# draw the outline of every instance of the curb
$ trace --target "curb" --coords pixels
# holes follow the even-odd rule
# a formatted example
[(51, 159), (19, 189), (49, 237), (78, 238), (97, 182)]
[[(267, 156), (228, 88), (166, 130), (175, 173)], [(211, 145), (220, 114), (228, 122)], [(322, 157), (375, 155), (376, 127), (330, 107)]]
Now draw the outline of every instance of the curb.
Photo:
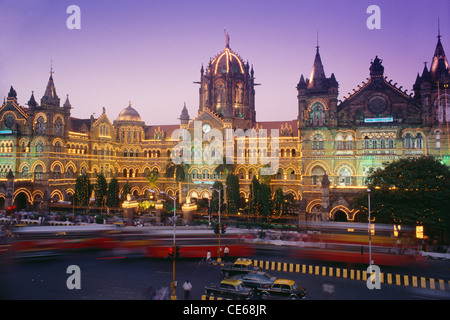
[[(368, 275), (366, 270), (349, 269), (345, 268), (319, 266), (281, 262), (257, 260), (252, 260), (254, 266), (267, 270), (306, 274), (320, 276), (325, 276), (367, 281)], [(427, 289), (445, 291), (450, 291), (450, 280), (446, 281), (441, 279), (404, 275), (388, 273), (380, 273), (380, 282), (383, 283), (409, 287), (407, 286), (418, 287), (423, 289)]]

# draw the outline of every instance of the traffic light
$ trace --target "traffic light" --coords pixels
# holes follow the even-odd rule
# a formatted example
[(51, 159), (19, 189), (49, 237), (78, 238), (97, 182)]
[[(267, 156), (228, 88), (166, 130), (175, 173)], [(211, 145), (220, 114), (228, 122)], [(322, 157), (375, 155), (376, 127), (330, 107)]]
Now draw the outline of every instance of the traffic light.
[[(226, 231), (226, 225), (223, 223), (222, 222), (220, 230), (221, 234), (224, 234)], [(219, 233), (219, 224), (215, 224), (213, 228), (214, 229), (214, 233), (217, 234)]]
[(168, 254), (168, 258), (173, 259), (174, 257), (174, 252), (173, 247), (169, 247)]
[(180, 247), (176, 246), (175, 249), (176, 249), (175, 252), (175, 259), (180, 259), (181, 257), (181, 252)]
[(16, 205), (12, 205), (14, 206), (8, 206), (7, 209), (7, 214), (11, 214), (15, 212), (16, 208)]

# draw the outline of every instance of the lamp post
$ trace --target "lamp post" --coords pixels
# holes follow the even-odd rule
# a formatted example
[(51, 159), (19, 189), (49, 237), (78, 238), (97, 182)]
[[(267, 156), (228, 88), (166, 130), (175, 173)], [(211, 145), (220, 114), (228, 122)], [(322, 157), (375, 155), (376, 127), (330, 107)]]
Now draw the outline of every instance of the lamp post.
[(371, 192), (370, 188), (367, 188), (368, 198), (368, 220), (369, 238), (369, 264), (370, 268), (372, 264), (372, 260), (371, 243), (371, 233), (372, 235), (371, 220), (370, 203), (370, 192)]
[(176, 224), (177, 220), (176, 211), (176, 203), (177, 197), (181, 195), (181, 193), (173, 197), (168, 195), (167, 196), (174, 201), (173, 218), (173, 269), (173, 280), (171, 284), (171, 288), (172, 292), (171, 300), (177, 300), (176, 293), (175, 288), (176, 290), (175, 271), (175, 264), (177, 252), (176, 247)]
[(221, 235), (221, 195), (221, 191), (228, 187), (225, 184), (222, 188), (218, 189), (215, 188), (211, 186), (210, 189), (212, 189), (218, 192), (219, 196), (218, 213), (218, 231), (219, 229), (218, 236), (218, 255), (217, 262), (220, 263), (221, 261), (221, 253), (220, 255), (221, 249), (220, 245)]

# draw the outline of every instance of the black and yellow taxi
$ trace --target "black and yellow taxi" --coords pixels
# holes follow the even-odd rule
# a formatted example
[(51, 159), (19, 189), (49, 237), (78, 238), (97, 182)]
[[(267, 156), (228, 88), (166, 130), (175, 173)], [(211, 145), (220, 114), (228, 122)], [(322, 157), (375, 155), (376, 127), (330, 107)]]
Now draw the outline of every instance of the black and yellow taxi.
[(253, 265), (251, 260), (250, 259), (242, 258), (238, 258), (233, 264), (229, 264), (225, 265), (222, 269), (222, 273), (225, 279), (226, 278), (231, 277), (231, 276), (239, 274), (244, 274), (248, 273), (252, 271), (259, 271), (262, 269)]
[(286, 279), (276, 279), (270, 287), (262, 289), (260, 292), (260, 297), (263, 299), (273, 300), (278, 299), (288, 299), (293, 300), (304, 299), (306, 296), (306, 290), (295, 283), (295, 281)]
[(253, 289), (245, 287), (242, 281), (234, 279), (226, 279), (217, 284), (213, 284), (205, 287), (205, 292), (207, 296), (211, 297), (215, 297), (236, 300), (250, 300), (253, 296)]

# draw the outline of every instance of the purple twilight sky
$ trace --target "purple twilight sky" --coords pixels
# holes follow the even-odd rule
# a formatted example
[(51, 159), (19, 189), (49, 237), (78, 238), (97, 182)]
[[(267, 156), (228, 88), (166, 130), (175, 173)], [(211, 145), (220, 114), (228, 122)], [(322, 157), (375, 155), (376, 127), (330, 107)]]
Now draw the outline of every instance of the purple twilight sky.
[[(104, 1), (82, 0), (0, 0), (0, 94), (6, 96), (11, 85), (16, 89), (20, 105), (25, 105), (33, 90), (38, 103), (44, 93), (52, 61), (56, 90), (63, 104), (68, 93), (73, 107), (72, 116), (87, 119), (91, 114), (100, 115), (104, 106), (111, 121), (115, 120), (120, 112), (130, 101), (147, 125), (166, 124), (177, 124), (184, 102), (187, 106), (192, 119), (198, 112), (198, 86), (192, 82), (199, 81), (201, 67), (225, 48), (224, 27), (230, 35), (230, 47), (254, 68), (256, 80), (261, 86), (256, 87), (256, 114), (259, 121), (296, 119), (297, 115), (296, 86), (302, 74), (309, 79), (314, 57), (318, 31), (321, 56), (327, 78), (334, 73), (339, 84), (339, 100), (369, 76), (370, 61), (377, 55), (383, 60), (386, 77), (411, 92), (417, 73), (422, 71), (424, 62), (430, 63), (437, 41), (439, 19), (444, 49), (450, 54), (450, 0), (416, 1), (346, 0), (336, 1), (230, 0), (226, 1), (204, 0), (128, 0)], [(65, 24), (69, 16), (66, 12), (69, 5), (77, 5), (81, 10), (81, 30), (69, 30)], [(381, 29), (370, 30), (365, 23), (371, 15), (365, 12), (370, 5), (379, 5), (381, 12)]]

